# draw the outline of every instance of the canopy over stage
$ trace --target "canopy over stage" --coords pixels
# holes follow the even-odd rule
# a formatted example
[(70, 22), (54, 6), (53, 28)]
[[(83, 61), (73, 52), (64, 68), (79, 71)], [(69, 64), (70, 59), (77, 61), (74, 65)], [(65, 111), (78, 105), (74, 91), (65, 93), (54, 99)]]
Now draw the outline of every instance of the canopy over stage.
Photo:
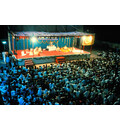
[(38, 36), (42, 37), (40, 36), (45, 37), (71, 37), (80, 36), (84, 36), (95, 35), (93, 33), (89, 33), (79, 32), (58, 32), (60, 33), (52, 32), (13, 32), (15, 33), (11, 33), (15, 36), (27, 36), (32, 37), (30, 36), (40, 37)]
[[(13, 54), (17, 54), (16, 57), (20, 61), (30, 58), (34, 59), (37, 58), (37, 62), (34, 62), (39, 64), (44, 63), (54, 62), (55, 61), (55, 57), (60, 56), (65, 56), (67, 60), (71, 60), (83, 58), (83, 55), (88, 58), (90, 57), (90, 53), (88, 52), (83, 51), (73, 52), (66, 52), (66, 53), (58, 51), (53, 50), (50, 52), (48, 51), (51, 51), (47, 49), (52, 47), (50, 46), (54, 46), (54, 48), (61, 48), (59, 49), (66, 47), (70, 48), (73, 47), (77, 48), (79, 51), (83, 46), (88, 45), (92, 45), (94, 44), (95, 34), (90, 33), (78, 32), (40, 32), (10, 32), (9, 34), (8, 32), (9, 50), (13, 52)], [(41, 54), (40, 52), (40, 55), (36, 56), (35, 55), (31, 56), (26, 55), (25, 57), (23, 56), (21, 56), (21, 51), (24, 50), (24, 51), (27, 49), (31, 50), (31, 49), (35, 50), (37, 47), (42, 49), (43, 50)], [(24, 64), (21, 61), (22, 65)], [(76, 58), (74, 57), (77, 56)], [(46, 60), (44, 59), (47, 58)], [(50, 59), (51, 57), (51, 61)]]

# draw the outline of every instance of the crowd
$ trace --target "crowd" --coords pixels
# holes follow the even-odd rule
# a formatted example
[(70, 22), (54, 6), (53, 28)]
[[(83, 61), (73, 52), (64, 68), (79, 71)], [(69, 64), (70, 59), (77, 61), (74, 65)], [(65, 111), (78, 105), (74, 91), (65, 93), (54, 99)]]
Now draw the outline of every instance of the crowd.
[(45, 65), (37, 67), (36, 66), (28, 68), (21, 66), (21, 67), (12, 62), (10, 66), (9, 65), (5, 68), (1, 67), (0, 70), (0, 103), (3, 104), (8, 105), (12, 104), (17, 105), (17, 104), (22, 105), (74, 105), (106, 105), (110, 104), (110, 105), (114, 104), (115, 105), (120, 104), (120, 54), (117, 52), (104, 52), (101, 58), (88, 59), (84, 60), (70, 61), (60, 64)]

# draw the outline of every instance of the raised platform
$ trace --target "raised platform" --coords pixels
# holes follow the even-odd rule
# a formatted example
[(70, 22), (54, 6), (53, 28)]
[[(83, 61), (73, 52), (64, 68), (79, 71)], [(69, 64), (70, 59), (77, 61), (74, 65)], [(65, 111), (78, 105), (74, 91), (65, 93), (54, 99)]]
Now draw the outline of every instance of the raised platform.
[(90, 58), (90, 53), (85, 51), (82, 51), (82, 49), (79, 53), (78, 50), (80, 49), (74, 48), (78, 51), (76, 52), (66, 52), (56, 51), (52, 51), (42, 50), (44, 51), (40, 53), (40, 56), (34, 55), (32, 55), (32, 56), (28, 54), (24, 56), (21, 55), (21, 51), (23, 50), (17, 50), (17, 54), (16, 59), (18, 59), (18, 65), (23, 66), (25, 65), (25, 60), (32, 59), (35, 64), (39, 64), (50, 63), (55, 62), (56, 57), (62, 56), (65, 57), (66, 61), (73, 60), (83, 59)]

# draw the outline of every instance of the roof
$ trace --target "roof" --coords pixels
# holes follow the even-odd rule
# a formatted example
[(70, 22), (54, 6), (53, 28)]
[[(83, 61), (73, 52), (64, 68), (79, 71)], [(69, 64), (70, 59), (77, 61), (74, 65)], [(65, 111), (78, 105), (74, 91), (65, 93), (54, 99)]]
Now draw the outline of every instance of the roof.
[(71, 37), (76, 36), (83, 36), (92, 35), (96, 35), (92, 33), (76, 32), (30, 32), (26, 31), (28, 32), (13, 32), (13, 35), (16, 36), (37, 36), (35, 37), (40, 36), (44, 36), (49, 37), (52, 36), (50, 37), (54, 36), (52, 37), (59, 36), (67, 36)]

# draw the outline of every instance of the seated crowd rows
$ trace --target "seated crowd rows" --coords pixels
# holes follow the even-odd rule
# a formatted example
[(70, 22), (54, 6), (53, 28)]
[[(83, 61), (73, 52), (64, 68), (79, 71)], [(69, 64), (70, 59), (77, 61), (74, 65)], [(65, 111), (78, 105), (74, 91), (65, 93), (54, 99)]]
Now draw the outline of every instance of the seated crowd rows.
[(60, 64), (45, 65), (37, 67), (36, 66), (28, 68), (22, 66), (22, 67), (15, 65), (10, 66), (5, 68), (1, 67), (0, 70), (0, 103), (2, 104), (11, 105), (9, 104), (32, 105), (34, 104), (39, 105), (92, 105), (119, 104), (120, 104), (120, 62), (119, 64), (120, 58), (120, 54), (113, 52), (106, 52), (102, 58), (87, 59), (85, 60), (70, 61)]

